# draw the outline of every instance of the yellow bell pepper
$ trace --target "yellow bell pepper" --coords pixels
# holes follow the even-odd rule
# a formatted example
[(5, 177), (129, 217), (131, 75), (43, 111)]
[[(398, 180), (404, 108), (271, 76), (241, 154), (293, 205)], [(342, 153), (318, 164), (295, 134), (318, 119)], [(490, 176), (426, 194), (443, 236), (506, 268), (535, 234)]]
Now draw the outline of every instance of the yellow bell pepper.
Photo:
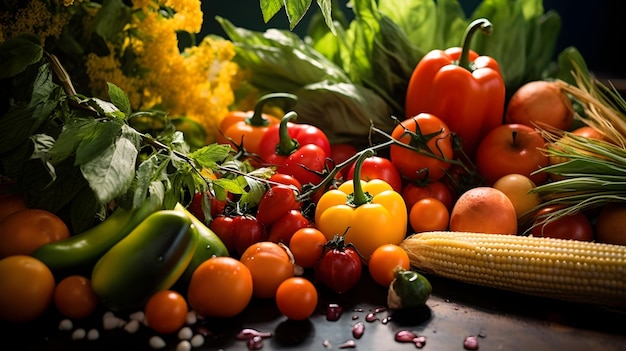
[(405, 238), (407, 230), (407, 210), (405, 202), (400, 194), (394, 190), (387, 182), (379, 179), (374, 179), (368, 182), (360, 180), (360, 171), (361, 163), (369, 153), (365, 152), (356, 162), (353, 180), (346, 181), (336, 189), (325, 192), (318, 201), (315, 212), (315, 225), (330, 240), (336, 235), (344, 235), (345, 244), (352, 244), (367, 262), (372, 252), (378, 247), (385, 244), (398, 244)]

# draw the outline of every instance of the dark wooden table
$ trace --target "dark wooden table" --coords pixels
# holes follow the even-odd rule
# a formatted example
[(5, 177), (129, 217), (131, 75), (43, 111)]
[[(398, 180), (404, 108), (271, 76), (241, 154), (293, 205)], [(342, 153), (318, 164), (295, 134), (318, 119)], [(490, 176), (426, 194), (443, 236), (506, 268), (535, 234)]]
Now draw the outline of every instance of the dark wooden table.
[[(355, 350), (416, 350), (413, 343), (399, 343), (394, 340), (396, 331), (409, 330), (426, 338), (425, 350), (464, 350), (463, 342), (467, 336), (478, 336), (479, 350), (506, 350), (621, 351), (626, 350), (626, 313), (584, 305), (544, 299), (464, 284), (428, 275), (434, 290), (424, 309), (399, 313), (386, 310), (386, 289), (375, 284), (365, 272), (358, 287), (343, 295), (336, 295), (320, 287), (319, 312), (306, 321), (289, 321), (278, 312), (271, 300), (255, 300), (239, 317), (227, 319), (208, 319), (194, 325), (193, 330), (207, 333), (205, 344), (193, 350), (248, 350), (245, 341), (236, 340), (235, 334), (246, 327), (272, 333), (272, 337), (264, 340), (263, 350), (341, 350), (340, 345), (348, 340), (355, 340)], [(101, 313), (88, 320), (75, 322), (73, 327), (96, 328), (100, 331), (99, 339), (92, 341), (86, 339), (75, 341), (71, 340), (71, 331), (58, 331), (58, 323), (62, 318), (52, 310), (37, 321), (23, 325), (1, 324), (2, 344), (18, 345), (19, 350), (152, 350), (147, 341), (154, 333), (143, 325), (137, 333), (130, 334), (122, 329), (102, 330)], [(325, 316), (326, 306), (332, 303), (339, 304), (345, 310), (338, 321), (328, 321)], [(360, 321), (365, 324), (365, 331), (361, 339), (354, 339), (351, 326)], [(175, 350), (178, 340), (176, 335), (165, 335), (166, 350)], [(366, 315), (382, 308), (373, 322), (366, 321)]]

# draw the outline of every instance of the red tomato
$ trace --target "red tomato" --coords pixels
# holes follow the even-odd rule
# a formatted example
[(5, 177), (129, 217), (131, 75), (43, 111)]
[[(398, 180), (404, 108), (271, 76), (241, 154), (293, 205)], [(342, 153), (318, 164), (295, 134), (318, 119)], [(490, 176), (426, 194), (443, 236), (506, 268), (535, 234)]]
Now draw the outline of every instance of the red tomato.
[(362, 264), (360, 256), (353, 248), (344, 246), (342, 237), (337, 240), (334, 240), (329, 243), (329, 248), (314, 267), (314, 278), (336, 293), (343, 293), (348, 291), (354, 287), (360, 281), (362, 270)]
[(308, 227), (311, 225), (310, 221), (304, 216), (300, 210), (291, 210), (273, 223), (269, 232), (269, 241), (277, 243), (288, 243), (295, 232), (300, 229)]
[(226, 216), (222, 215), (214, 218), (209, 227), (222, 241), (232, 256), (240, 255), (252, 244), (262, 241), (267, 240), (267, 232), (263, 225), (257, 221), (255, 217), (250, 215), (246, 215)]
[(446, 170), (450, 168), (451, 163), (444, 160), (451, 160), (454, 155), (454, 151), (450, 131), (447, 125), (441, 119), (431, 114), (422, 113), (407, 119), (396, 126), (392, 132), (392, 138), (411, 146), (421, 151), (414, 150), (395, 144), (390, 147), (390, 160), (395, 165), (402, 176), (413, 181), (422, 179), (439, 180), (444, 176)]
[(505, 124), (492, 129), (478, 146), (476, 157), (477, 172), (484, 177), (489, 186), (507, 174), (521, 174), (527, 176), (537, 185), (544, 183), (548, 177), (548, 172), (540, 172), (530, 175), (535, 171), (549, 164), (549, 158), (541, 149), (545, 147), (545, 139), (530, 126), (519, 124)]
[(423, 186), (420, 186), (414, 183), (408, 183), (404, 185), (401, 191), (401, 194), (405, 201), (408, 210), (418, 201), (425, 198), (434, 198), (442, 202), (448, 209), (450, 211), (453, 205), (453, 197), (450, 188), (440, 181), (436, 181), (434, 182), (430, 182)]
[(240, 261), (249, 269), (252, 276), (253, 284), (253, 296), (260, 298), (275, 298), (276, 290), (281, 283), (294, 275), (294, 265), (286, 251), (279, 245), (275, 243), (265, 241), (256, 243), (250, 246), (241, 256)]
[(171, 290), (161, 290), (152, 295), (146, 304), (144, 309), (145, 319), (149, 327), (160, 333), (167, 334), (177, 331), (184, 325), (188, 311), (187, 303), (184, 297), (178, 292)]
[(581, 212), (577, 212), (571, 215), (567, 215), (554, 220), (547, 220), (544, 216), (553, 212), (559, 208), (558, 206), (549, 206), (538, 211), (536, 219), (530, 234), (536, 237), (548, 237), (586, 241), (592, 241), (594, 238), (594, 232), (592, 224), (586, 215)]
[[(274, 173), (268, 180), (271, 182), (278, 183), (290, 186), (297, 188), (298, 192), (302, 192), (302, 186), (301, 184), (298, 180), (291, 176), (286, 174), (280, 173)], [(275, 185), (277, 184), (273, 184), (271, 185)]]
[(275, 185), (270, 187), (264, 194), (260, 200), (256, 214), (256, 219), (265, 226), (269, 227), (275, 222), (283, 216), (287, 214), (290, 210), (300, 208), (299, 203), (296, 198), (296, 194), (293, 189), (282, 185)]
[[(402, 179), (398, 170), (390, 160), (386, 158), (377, 156), (366, 157), (362, 164), (361, 169), (360, 179), (368, 182), (373, 179), (380, 179), (385, 181), (397, 192), (401, 192), (402, 188)], [(347, 179), (350, 180), (354, 178), (355, 164), (353, 164), (350, 168)]]
[(282, 282), (277, 289), (275, 298), (277, 307), (281, 313), (291, 320), (303, 320), (310, 317), (315, 311), (317, 307), (318, 297), (317, 291), (314, 285), (307, 279), (300, 277), (291, 277)]

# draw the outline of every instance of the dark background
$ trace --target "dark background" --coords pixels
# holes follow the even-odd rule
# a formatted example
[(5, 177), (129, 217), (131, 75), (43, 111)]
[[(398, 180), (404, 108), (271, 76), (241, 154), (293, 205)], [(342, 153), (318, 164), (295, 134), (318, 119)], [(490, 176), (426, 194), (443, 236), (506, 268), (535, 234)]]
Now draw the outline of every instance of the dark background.
[[(599, 78), (626, 80), (626, 61), (621, 53), (626, 45), (626, 27), (624, 15), (626, 11), (626, 1), (620, 0), (597, 0), (593, 1), (571, 0), (544, 0), (544, 7), (546, 11), (552, 9), (558, 12), (562, 20), (562, 28), (557, 44), (556, 53), (569, 46), (574, 46), (580, 51), (589, 67)], [(214, 19), (218, 15), (228, 19), (236, 26), (259, 31), (263, 31), (269, 28), (289, 29), (284, 9), (268, 22), (264, 23), (258, 0), (246, 0), (208, 1), (204, 0), (202, 6), (205, 18), (201, 34), (215, 34), (226, 37), (218, 24)], [(305, 18), (295, 27), (294, 32), (302, 36), (306, 33), (308, 24), (311, 16), (320, 11), (314, 0)], [(480, 1), (476, 0), (463, 0), (461, 2), (467, 13), (471, 13)], [(351, 18), (351, 10), (345, 8), (346, 0), (334, 0), (343, 7), (347, 16)]]

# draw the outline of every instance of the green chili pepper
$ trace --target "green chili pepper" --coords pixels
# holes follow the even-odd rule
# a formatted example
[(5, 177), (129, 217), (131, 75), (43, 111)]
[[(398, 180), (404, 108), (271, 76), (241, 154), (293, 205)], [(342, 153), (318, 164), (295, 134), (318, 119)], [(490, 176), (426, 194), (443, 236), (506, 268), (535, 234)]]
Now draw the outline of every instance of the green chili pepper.
[(389, 287), (387, 299), (387, 304), (390, 309), (396, 309), (415, 308), (423, 306), (429, 297), (432, 290), (432, 286), (426, 277), (414, 271), (403, 269), (399, 267), (394, 272), (395, 277)]
[(138, 208), (129, 210), (119, 207), (108, 217), (103, 221), (85, 232), (72, 236), (66, 239), (46, 244), (36, 250), (32, 255), (45, 263), (54, 273), (72, 273), (86, 269), (91, 269), (98, 259), (117, 243), (125, 237), (138, 225), (151, 214), (155, 212), (161, 208), (161, 202), (155, 197), (151, 197)]

